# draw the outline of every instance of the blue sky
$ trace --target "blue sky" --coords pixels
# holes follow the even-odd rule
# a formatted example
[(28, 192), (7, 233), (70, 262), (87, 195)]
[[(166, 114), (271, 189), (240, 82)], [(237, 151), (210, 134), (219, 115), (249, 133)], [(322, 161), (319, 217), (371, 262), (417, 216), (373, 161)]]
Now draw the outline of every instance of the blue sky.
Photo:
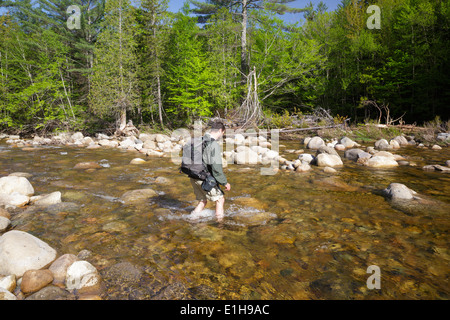
[[(289, 4), (289, 6), (297, 8), (302, 8), (306, 6), (311, 1), (316, 6), (321, 0), (296, 0)], [(173, 12), (177, 12), (184, 4), (185, 0), (169, 0), (169, 10)], [(294, 22), (298, 21), (303, 18), (303, 14), (285, 14), (283, 17), (286, 22)], [(322, 0), (327, 6), (329, 11), (335, 10), (342, 0)], [(3, 8), (0, 8), (0, 14), (4, 13)]]
[[(319, 0), (295, 0), (288, 5), (294, 8), (301, 8), (306, 7), (311, 1), (315, 6), (321, 1)], [(185, 1), (186, 0), (169, 0), (169, 11), (176, 12), (181, 9)], [(302, 13), (298, 14), (288, 14), (282, 15), (286, 22), (295, 22), (301, 19), (303, 20), (303, 14)], [(322, 0), (328, 7), (328, 11), (332, 11), (336, 9), (338, 5), (343, 1), (341, 0)]]

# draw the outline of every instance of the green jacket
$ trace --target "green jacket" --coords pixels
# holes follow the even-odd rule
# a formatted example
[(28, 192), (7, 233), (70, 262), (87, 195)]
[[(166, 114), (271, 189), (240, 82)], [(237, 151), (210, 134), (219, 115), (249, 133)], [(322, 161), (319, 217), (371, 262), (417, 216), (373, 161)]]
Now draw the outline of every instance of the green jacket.
[(213, 176), (219, 184), (223, 185), (227, 185), (227, 180), (225, 175), (223, 172), (221, 149), (219, 145), (215, 139), (211, 137), (207, 132), (204, 137), (204, 139), (211, 142), (206, 144), (205, 150), (203, 152), (203, 161), (208, 170)]

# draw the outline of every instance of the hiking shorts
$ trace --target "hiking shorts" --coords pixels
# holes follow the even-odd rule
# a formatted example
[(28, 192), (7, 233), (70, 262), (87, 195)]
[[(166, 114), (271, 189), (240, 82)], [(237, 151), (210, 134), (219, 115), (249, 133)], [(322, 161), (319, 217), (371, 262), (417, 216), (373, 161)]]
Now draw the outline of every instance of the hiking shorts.
[(190, 179), (191, 183), (193, 187), (196, 198), (196, 199), (200, 201), (205, 200), (214, 201), (214, 202), (222, 198), (224, 194), (223, 193), (217, 186), (212, 189), (211, 191), (207, 192), (203, 190), (201, 186), (203, 182), (204, 181), (191, 178)]

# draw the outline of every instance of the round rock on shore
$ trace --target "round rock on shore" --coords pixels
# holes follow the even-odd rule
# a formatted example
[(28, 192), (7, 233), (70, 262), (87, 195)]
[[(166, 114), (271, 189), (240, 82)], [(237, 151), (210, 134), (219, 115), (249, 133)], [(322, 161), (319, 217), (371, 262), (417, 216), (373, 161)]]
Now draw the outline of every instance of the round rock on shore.
[(56, 250), (50, 247), (47, 243), (28, 233), (16, 230), (12, 230), (5, 233), (0, 237), (0, 274), (13, 274), (17, 277), (21, 277), (28, 270), (38, 270), (50, 264), (56, 257)]

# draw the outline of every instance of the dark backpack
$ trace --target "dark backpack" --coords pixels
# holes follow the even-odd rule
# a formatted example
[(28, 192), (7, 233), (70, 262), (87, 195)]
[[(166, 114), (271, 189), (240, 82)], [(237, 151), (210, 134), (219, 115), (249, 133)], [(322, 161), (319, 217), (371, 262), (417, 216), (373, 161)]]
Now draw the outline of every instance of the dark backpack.
[(180, 170), (187, 175), (192, 178), (201, 180), (205, 180), (210, 174), (203, 162), (203, 152), (210, 141), (205, 139), (203, 137), (191, 139), (191, 142), (186, 143), (183, 147), (182, 158), (182, 162)]

